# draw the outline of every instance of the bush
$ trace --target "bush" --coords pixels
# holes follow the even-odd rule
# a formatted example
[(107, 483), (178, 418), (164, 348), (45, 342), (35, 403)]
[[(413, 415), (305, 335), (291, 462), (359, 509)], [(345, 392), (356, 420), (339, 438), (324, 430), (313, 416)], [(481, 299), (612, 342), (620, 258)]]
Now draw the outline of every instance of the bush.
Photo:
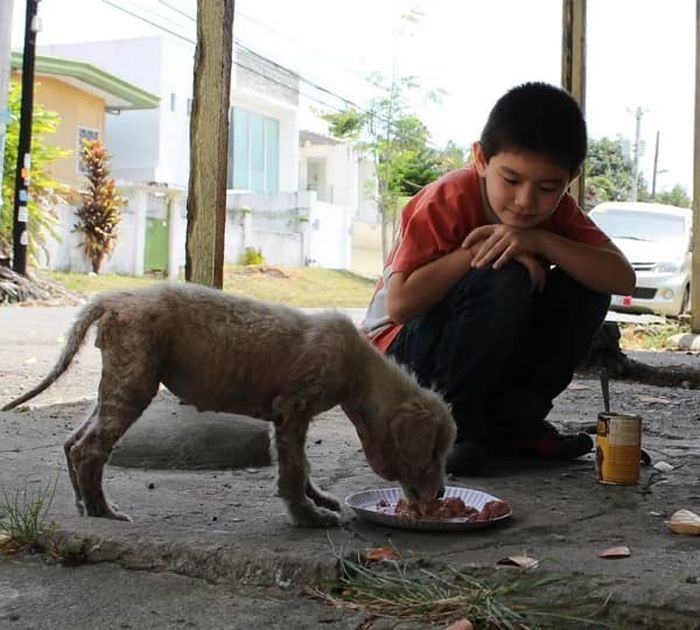
[(246, 247), (241, 257), (241, 264), (248, 266), (249, 265), (260, 265), (264, 264), (265, 260), (260, 248)]

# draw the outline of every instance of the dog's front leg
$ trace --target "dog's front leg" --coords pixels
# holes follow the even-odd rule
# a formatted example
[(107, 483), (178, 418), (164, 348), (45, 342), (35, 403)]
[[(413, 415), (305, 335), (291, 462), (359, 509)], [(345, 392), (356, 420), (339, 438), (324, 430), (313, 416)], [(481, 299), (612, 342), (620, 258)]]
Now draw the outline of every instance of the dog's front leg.
[(342, 511), (340, 501), (334, 496), (319, 489), (311, 478), (311, 466), (305, 453), (305, 460), (306, 482), (305, 494), (318, 506), (326, 508), (339, 513)]
[(307, 427), (310, 419), (299, 415), (282, 417), (275, 424), (275, 440), (278, 457), (278, 466), (279, 472), (278, 483), (279, 495), (285, 501), (288, 512), (294, 525), (305, 527), (331, 527), (340, 525), (340, 515), (336, 512), (317, 505), (307, 495), (308, 480), (307, 475), (307, 462), (305, 454), (305, 444)]

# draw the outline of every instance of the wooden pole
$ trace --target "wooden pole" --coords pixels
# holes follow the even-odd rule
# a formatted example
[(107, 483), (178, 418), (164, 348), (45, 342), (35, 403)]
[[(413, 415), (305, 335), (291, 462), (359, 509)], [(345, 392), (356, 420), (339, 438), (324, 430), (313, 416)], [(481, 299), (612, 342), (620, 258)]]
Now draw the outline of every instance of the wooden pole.
[[(585, 114), (585, 99), (586, 77), (585, 67), (586, 45), (586, 0), (563, 0), (563, 10), (561, 84), (575, 99), (579, 104), (581, 109)], [(585, 182), (583, 171), (579, 177), (570, 187), (570, 192), (583, 209), (585, 198)]]
[(195, 53), (194, 84), (190, 126), (190, 171), (187, 204), (187, 228), (185, 277), (187, 281), (219, 288), (223, 287), (223, 266), (226, 211), (227, 159), (229, 128), (229, 113), (233, 34), (234, 0), (197, 0), (197, 44)]
[(693, 333), (700, 333), (700, 131), (699, 127), (700, 123), (700, 0), (696, 0), (696, 27), (695, 50), (695, 90), (694, 113), (694, 160), (693, 183), (693, 229), (692, 248), (693, 252), (691, 290), (691, 327)]

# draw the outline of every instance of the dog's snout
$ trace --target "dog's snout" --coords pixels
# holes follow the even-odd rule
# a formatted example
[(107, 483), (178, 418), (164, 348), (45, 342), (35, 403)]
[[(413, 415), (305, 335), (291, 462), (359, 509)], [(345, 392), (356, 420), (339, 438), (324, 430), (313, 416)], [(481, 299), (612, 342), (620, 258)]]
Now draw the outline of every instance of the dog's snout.
[(416, 488), (414, 487), (407, 487), (407, 492), (409, 500), (417, 501), (421, 499), (420, 494)]

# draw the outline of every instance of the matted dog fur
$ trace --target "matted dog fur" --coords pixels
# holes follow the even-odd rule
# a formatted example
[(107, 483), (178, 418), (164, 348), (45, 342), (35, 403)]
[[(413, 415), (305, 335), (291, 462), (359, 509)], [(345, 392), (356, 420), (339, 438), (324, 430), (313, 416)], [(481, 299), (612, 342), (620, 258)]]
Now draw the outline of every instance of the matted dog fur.
[(456, 432), (449, 408), (437, 393), (419, 386), (413, 377), (367, 342), (348, 318), (333, 312), (311, 315), (289, 307), (252, 300), (197, 285), (160, 284), (143, 290), (128, 290), (101, 294), (80, 310), (58, 362), (41, 383), (3, 408), (9, 410), (41, 393), (66, 371), (93, 324), (97, 324), (96, 346), (101, 350), (102, 372), (97, 401), (87, 420), (71, 435), (64, 446), (78, 510), (83, 515), (129, 520), (105, 499), (102, 485), (103, 469), (115, 444), (152, 401), (161, 383), (182, 400), (198, 409), (242, 414), (269, 420), (274, 424), (278, 466), (278, 488), (294, 524), (302, 526), (336, 526), (341, 520), (341, 502), (312, 483), (305, 445), (308, 425), (314, 416), (339, 404), (354, 425), (371, 469), (386, 480), (398, 481), (409, 499), (426, 502), (440, 495), (444, 486), (445, 459)]

